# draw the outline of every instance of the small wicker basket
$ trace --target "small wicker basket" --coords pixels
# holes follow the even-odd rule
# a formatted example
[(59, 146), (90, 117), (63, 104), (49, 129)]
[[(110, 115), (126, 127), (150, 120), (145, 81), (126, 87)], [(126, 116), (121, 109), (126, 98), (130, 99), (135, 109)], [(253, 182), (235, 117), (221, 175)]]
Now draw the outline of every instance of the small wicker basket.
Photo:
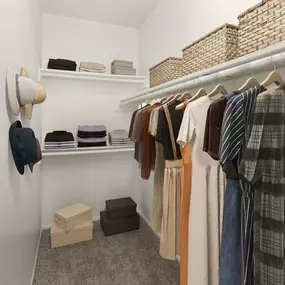
[(189, 45), (183, 49), (183, 71), (184, 75), (190, 74), (199, 71), (236, 58), (238, 55), (238, 27), (230, 24), (226, 24), (216, 29), (200, 39)]
[(182, 67), (182, 58), (174, 57), (169, 57), (163, 61), (153, 67), (149, 70), (150, 76), (150, 87), (154, 87), (156, 86), (167, 82), (178, 78), (183, 76)]
[(239, 22), (239, 56), (242, 56), (275, 44), (281, 42), (285, 40), (285, 0), (263, 0), (262, 2), (254, 6), (238, 16)]

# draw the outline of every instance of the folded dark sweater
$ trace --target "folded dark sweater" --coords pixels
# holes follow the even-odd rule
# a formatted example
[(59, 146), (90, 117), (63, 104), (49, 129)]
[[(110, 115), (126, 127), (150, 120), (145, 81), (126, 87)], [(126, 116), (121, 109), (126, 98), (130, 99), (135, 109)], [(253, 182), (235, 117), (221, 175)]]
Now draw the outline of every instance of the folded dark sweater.
[(62, 59), (49, 59), (48, 65), (48, 69), (66, 70), (69, 71), (76, 71), (77, 63), (73, 61)]
[(91, 137), (98, 138), (107, 136), (107, 133), (105, 132), (90, 133), (82, 132), (78, 132), (78, 137), (83, 138), (93, 138)]
[(68, 67), (60, 66), (56, 66), (48, 65), (48, 69), (64, 70), (69, 71), (76, 71), (76, 67), (73, 68), (72, 66), (72, 68)]
[(52, 132), (47, 134), (45, 138), (45, 142), (69, 142), (74, 141), (74, 138), (72, 133), (65, 131), (54, 131)]
[(48, 65), (57, 66), (61, 66), (73, 68), (74, 66), (76, 69), (77, 65), (75, 61), (74, 61), (63, 59), (49, 59), (49, 61)]
[(78, 147), (100, 147), (107, 146), (107, 143), (106, 142), (98, 143), (82, 143), (78, 142)]

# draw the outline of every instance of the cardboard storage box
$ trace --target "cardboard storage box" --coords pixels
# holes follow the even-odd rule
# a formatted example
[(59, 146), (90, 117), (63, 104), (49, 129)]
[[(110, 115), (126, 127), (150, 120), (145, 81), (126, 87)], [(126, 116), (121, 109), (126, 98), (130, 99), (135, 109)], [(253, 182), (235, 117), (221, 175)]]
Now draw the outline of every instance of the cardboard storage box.
[(85, 222), (78, 226), (67, 232), (66, 232), (56, 225), (55, 220), (52, 221), (51, 234), (50, 232), (51, 240), (51, 248), (55, 248), (73, 244), (91, 240), (93, 239), (93, 225), (92, 221)]
[(78, 203), (59, 210), (55, 212), (54, 216), (54, 220), (57, 226), (63, 230), (65, 231), (69, 231), (73, 229), (73, 228), (86, 222), (91, 222), (92, 220), (92, 210), (90, 207), (80, 203)]

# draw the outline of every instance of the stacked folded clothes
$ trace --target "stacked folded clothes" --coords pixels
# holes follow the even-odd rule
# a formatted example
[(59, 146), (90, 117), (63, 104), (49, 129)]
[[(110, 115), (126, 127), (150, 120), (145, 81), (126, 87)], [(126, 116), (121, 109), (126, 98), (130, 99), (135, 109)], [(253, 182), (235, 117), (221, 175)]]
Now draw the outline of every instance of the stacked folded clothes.
[(106, 126), (102, 125), (97, 125), (91, 126), (85, 125), (83, 126), (78, 126), (78, 147), (99, 147), (106, 146), (107, 144), (107, 138), (106, 140), (107, 133)]
[(64, 59), (49, 59), (48, 65), (48, 69), (54, 69), (63, 70), (72, 71), (76, 71), (77, 65), (75, 61), (68, 60)]
[(52, 132), (47, 134), (45, 138), (45, 149), (56, 149), (69, 148), (73, 148), (75, 147), (75, 143), (74, 138), (72, 133), (65, 131), (54, 131)]
[(129, 61), (118, 60), (114, 60), (112, 63), (111, 68), (111, 72), (112, 74), (123, 75), (136, 75), (136, 70), (137, 69), (133, 68), (133, 62)]
[(109, 141), (110, 145), (115, 146), (131, 146), (135, 144), (130, 140), (128, 136), (128, 132), (124, 130), (115, 130), (111, 132), (109, 132)]
[(84, 72), (88, 72), (101, 73), (105, 73), (106, 71), (106, 66), (103, 64), (98, 63), (94, 62), (81, 62), (80, 64), (79, 71)]

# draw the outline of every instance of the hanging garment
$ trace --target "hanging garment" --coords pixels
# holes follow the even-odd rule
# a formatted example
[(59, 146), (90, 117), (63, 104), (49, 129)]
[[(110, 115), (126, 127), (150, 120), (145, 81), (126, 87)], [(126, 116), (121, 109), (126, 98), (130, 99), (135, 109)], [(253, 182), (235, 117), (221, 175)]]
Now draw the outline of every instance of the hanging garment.
[(225, 196), (224, 201), (224, 210), (223, 219), (222, 234), (221, 257), (220, 274), (219, 285), (242, 285), (241, 281), (242, 277), (241, 272), (242, 261), (241, 238), (241, 195), (240, 180), (235, 180), (227, 179)]
[[(155, 140), (156, 154), (155, 164), (154, 171), (154, 192), (152, 204), (152, 222), (153, 228), (156, 232), (161, 233), (162, 215), (162, 209), (163, 189), (164, 177), (165, 161), (163, 151), (163, 145)], [(155, 138), (157, 131), (158, 119), (159, 109), (162, 107), (157, 107), (151, 112), (149, 128), (149, 133)]]
[[(165, 163), (164, 181), (163, 190), (163, 212), (161, 232), (160, 252), (161, 256), (167, 259), (174, 260), (179, 253), (180, 249), (180, 219), (181, 197), (181, 168), (182, 166), (181, 153), (176, 141), (178, 134), (179, 128), (181, 124), (183, 113), (175, 111), (175, 106), (178, 102), (175, 102), (169, 106), (164, 105), (159, 114), (158, 125), (156, 137), (157, 141), (163, 144)], [(179, 151), (178, 154), (177, 147)]]
[[(238, 168), (248, 139), (246, 135), (246, 126), (248, 125), (249, 119), (255, 107), (255, 102), (258, 95), (262, 92), (266, 90), (263, 86), (256, 86), (239, 95), (236, 96), (229, 100), (226, 107), (223, 120), (221, 135), (220, 150), (220, 163), (224, 170), (226, 170), (231, 161), (234, 161)], [(253, 285), (253, 196), (254, 192), (250, 184), (243, 179), (240, 179), (240, 186), (242, 193), (241, 210), (242, 216), (241, 223), (242, 237), (241, 241), (242, 251), (242, 284), (249, 285)]]
[(247, 134), (249, 138), (239, 170), (246, 180), (254, 185), (254, 285), (284, 285), (285, 279), (285, 265), (284, 246), (285, 234), (284, 230), (285, 226), (284, 212), (285, 188), (285, 179), (284, 175), (285, 169), (285, 92), (284, 86), (273, 90), (266, 91), (257, 97), (255, 110), (247, 128)]
[(158, 103), (150, 106), (148, 105), (137, 111), (133, 122), (133, 124), (131, 120), (132, 134), (132, 141), (135, 142), (135, 159), (139, 162), (141, 169), (141, 177), (146, 180), (149, 179), (151, 171), (154, 169), (155, 159), (155, 139), (150, 135), (148, 131), (149, 127), (150, 114), (152, 110), (158, 106)]
[[(219, 285), (241, 285), (241, 267), (242, 261), (241, 238), (241, 190), (237, 168), (236, 161), (229, 161), (228, 166), (224, 169), (227, 179), (224, 204), (221, 251), (220, 274)], [(236, 91), (229, 94), (213, 102), (208, 109), (205, 131), (203, 150), (209, 154), (214, 160), (219, 160), (219, 154), (221, 130), (224, 114), (228, 99), (236, 95)]]
[(223, 202), (225, 187), (225, 178), (219, 163), (215, 161), (207, 154), (202, 150), (203, 144), (207, 111), (210, 105), (213, 101), (213, 98), (203, 97), (189, 103), (185, 110), (182, 123), (177, 141), (183, 146), (191, 143), (192, 173), (192, 179), (190, 209), (189, 222), (189, 239), (188, 270), (188, 285), (196, 284), (203, 285), (217, 285), (219, 281), (219, 272), (220, 250), (222, 222)]
[(191, 148), (189, 144), (182, 148), (181, 146), (182, 162), (183, 160), (182, 169), (182, 180), (181, 185), (182, 183), (181, 202), (181, 213), (180, 246), (180, 285), (187, 285), (188, 277), (188, 251), (189, 229), (189, 216), (190, 210), (191, 188), (192, 171), (191, 152)]

